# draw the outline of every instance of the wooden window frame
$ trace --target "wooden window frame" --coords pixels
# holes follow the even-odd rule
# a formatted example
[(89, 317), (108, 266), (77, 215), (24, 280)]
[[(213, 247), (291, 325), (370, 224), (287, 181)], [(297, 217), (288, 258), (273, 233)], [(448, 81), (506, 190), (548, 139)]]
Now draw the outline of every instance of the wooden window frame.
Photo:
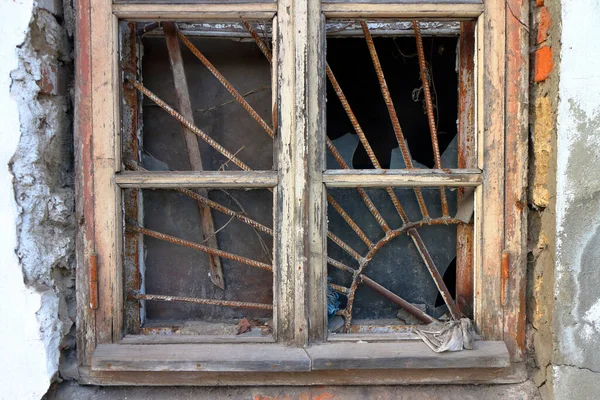
[[(527, 164), (528, 34), (523, 22), (528, 20), (528, 3), (523, 0), (486, 0), (484, 4), (469, 0), (453, 4), (446, 1), (412, 4), (401, 0), (393, 5), (374, 2), (327, 3), (316, 0), (281, 0), (269, 3), (140, 4), (116, 3), (106, 0), (77, 0), (75, 146), (77, 170), (77, 212), (80, 222), (77, 251), (78, 350), (81, 382), (95, 384), (195, 385), (368, 384), (517, 382), (525, 379), (526, 171)], [(205, 348), (192, 344), (133, 344), (123, 338), (123, 284), (121, 259), (120, 189), (127, 186), (127, 174), (116, 175), (121, 169), (118, 46), (118, 20), (211, 20), (268, 19), (276, 17), (278, 33), (276, 37), (279, 116), (279, 146), (277, 184), (289, 190), (276, 190), (275, 284), (277, 344), (222, 344), (221, 353), (239, 345), (240, 361), (231, 368), (207, 367), (193, 360), (212, 361)], [(324, 18), (469, 19), (477, 21), (475, 110), (477, 131), (477, 166), (482, 172), (482, 183), (476, 190), (474, 285), (475, 323), (486, 342), (503, 341), (511, 357), (508, 366), (481, 351), (476, 358), (468, 352), (441, 354), (419, 352), (413, 342), (368, 343), (368, 352), (382, 353), (380, 357), (363, 357), (358, 364), (341, 355), (354, 344), (326, 342), (325, 288), (326, 283), (324, 206), (325, 184), (352, 185), (363, 183), (361, 176), (341, 173), (322, 174), (324, 163), (324, 54)], [(127, 366), (129, 359), (150, 354), (156, 364), (142, 369), (112, 366), (110, 359)], [(407, 174), (399, 171), (380, 178), (380, 185), (401, 186), (407, 182)], [(214, 176), (187, 178), (181, 174), (193, 186), (215, 184)], [(262, 350), (265, 345), (273, 354), (248, 365), (247, 360)], [(166, 352), (183, 354), (172, 363), (160, 364)], [(442, 176), (434, 178), (436, 185), (453, 178)], [(303, 354), (310, 355), (307, 371)], [(220, 365), (225, 359), (216, 359), (214, 365)], [(267, 372), (269, 364), (276, 372)]]

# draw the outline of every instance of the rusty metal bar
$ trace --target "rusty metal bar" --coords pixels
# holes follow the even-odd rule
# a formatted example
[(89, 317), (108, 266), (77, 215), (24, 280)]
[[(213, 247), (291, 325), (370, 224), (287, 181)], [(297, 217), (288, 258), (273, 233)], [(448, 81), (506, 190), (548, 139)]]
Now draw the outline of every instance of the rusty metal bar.
[[(180, 46), (177, 38), (178, 28), (174, 22), (164, 22), (163, 27), (170, 63), (173, 75), (176, 96), (179, 107), (179, 111), (187, 120), (194, 121), (186, 75), (183, 63)], [(215, 234), (214, 223), (210, 208), (198, 202), (198, 208), (200, 220), (202, 239), (207, 242), (208, 247), (218, 248), (217, 238)], [(202, 160), (198, 144), (198, 137), (192, 132), (184, 126), (182, 126), (190, 166), (192, 171), (203, 171)], [(210, 271), (210, 278), (212, 283), (223, 290), (225, 289), (225, 283), (221, 261), (219, 258), (211, 254), (207, 254), (209, 259)], [(206, 198), (208, 193), (206, 189), (199, 188), (194, 190)]]
[(349, 273), (353, 275), (356, 273), (356, 270), (330, 257), (327, 258), (327, 263), (335, 267), (336, 268)]
[[(422, 82), (431, 137), (432, 146), (433, 150), (435, 167), (437, 169), (442, 169), (441, 158), (437, 134), (437, 130), (429, 81), (429, 71), (426, 65), (422, 38), (418, 21), (414, 19), (413, 24), (417, 48), (417, 52), (419, 61), (420, 75)], [(449, 215), (448, 207), (448, 203), (446, 195), (446, 191), (444, 187), (439, 187), (443, 217)]]
[[(373, 40), (366, 22), (361, 21), (362, 28), (372, 60), (381, 89), (385, 104), (386, 104), (398, 143), (407, 169), (413, 169), (412, 159), (403, 134), (391, 97), (382, 69), (374, 44)], [(424, 219), (428, 219), (429, 215), (423, 196), (419, 188), (413, 188), (422, 214)]]
[(360, 277), (361, 282), (365, 284), (365, 285), (395, 304), (400, 306), (412, 315), (417, 318), (421, 321), (425, 323), (430, 323), (436, 321), (436, 319), (427, 314), (409, 302), (382, 286), (365, 275), (361, 274)]
[[(378, 223), (386, 233), (392, 230), (391, 229), (368, 195), (362, 188), (356, 188), (359, 194), (365, 203), (367, 207)], [(346, 162), (343, 159), (341, 155), (331, 140), (327, 137), (326, 143), (327, 147), (334, 157), (340, 166), (344, 169), (350, 169)]]
[(261, 126), (271, 137), (275, 137), (273, 131), (268, 125), (243, 97), (227, 80), (214, 66), (187, 38), (181, 31), (178, 31), (178, 36), (184, 44), (206, 67), (222, 84), (236, 100)]
[[(382, 296), (397, 305), (403, 308), (412, 315), (424, 322), (427, 323), (435, 321), (435, 319), (399, 296), (367, 276), (363, 274), (358, 274), (359, 283), (363, 283)], [(338, 261), (328, 257), (327, 263), (341, 270), (355, 275), (357, 271)], [(351, 293), (351, 289), (343, 287), (346, 291), (342, 293), (348, 295)], [(333, 283), (328, 285), (333, 287)], [(340, 314), (346, 316), (346, 313)]]
[[(326, 73), (331, 84), (344, 109), (368, 156), (371, 162), (376, 169), (382, 169), (382, 168), (368, 140), (348, 102), (338, 82), (329, 65), (330, 64), (326, 64)], [(395, 193), (391, 187), (385, 189), (402, 220), (403, 224), (409, 222), (408, 216), (399, 201)]]
[[(191, 190), (184, 188), (175, 188), (175, 190), (201, 203), (222, 213), (235, 218), (248, 225), (272, 236), (273, 234), (272, 229), (265, 226), (241, 213), (234, 211)], [(125, 162), (125, 165), (132, 170), (141, 171), (149, 171), (133, 162)]]
[(130, 81), (134, 86), (155, 103), (172, 116), (187, 128), (202, 139), (208, 144), (235, 164), (241, 169), (247, 171), (252, 169), (244, 163), (232, 153), (227, 150), (190, 121), (185, 118), (133, 77), (127, 77), (126, 79)]
[(374, 245), (373, 244), (366, 235), (361, 229), (334, 198), (329, 194), (327, 194), (328, 201), (340, 215), (344, 220), (354, 231), (366, 245), (370, 248)]
[[(371, 35), (365, 22), (361, 23), (381, 88), (381, 89), (407, 169), (413, 168), (412, 159), (404, 138), (401, 128), (374, 45)], [(416, 229), (410, 228), (408, 232), (415, 243), (432, 277), (454, 318), (458, 317), (456, 306), (449, 293), (447, 288)], [(327, 75), (350, 120), (375, 168), (382, 169), (346, 98), (329, 65), (327, 65)], [(364, 263), (355, 274), (353, 285), (349, 291), (349, 313), (351, 314), (352, 300), (358, 283), (357, 278), (362, 276), (361, 272), (366, 266), (371, 257), (367, 256)], [(397, 197), (391, 188), (385, 188), (405, 225), (409, 222)], [(414, 188), (415, 192), (424, 220), (430, 220), (428, 212), (420, 189)], [(445, 192), (443, 192), (443, 211), (444, 218), (448, 216)], [(352, 315), (344, 315), (348, 327)], [(412, 312), (422, 312), (413, 306)], [(336, 159), (342, 167), (346, 164)], [(379, 242), (373, 250), (381, 246)], [(420, 315), (420, 319), (427, 318)], [(331, 143), (330, 148), (335, 146)]]
[(429, 272), (433, 279), (436, 286), (449, 310), (453, 319), (457, 320), (461, 318), (461, 314), (450, 294), (446, 285), (427, 249), (424, 244), (417, 230), (411, 227), (407, 232), (415, 244)]
[(141, 36), (154, 30), (160, 27), (161, 26), (161, 22), (153, 22), (145, 25), (137, 29), (137, 35)]
[(343, 286), (330, 283), (327, 285), (332, 288), (335, 291), (339, 293), (346, 294), (348, 294), (349, 290), (349, 289)]
[(328, 238), (331, 240), (350, 255), (351, 256), (359, 262), (363, 261), (363, 257), (356, 251), (338, 237), (336, 235), (329, 231), (327, 234)]
[(269, 62), (270, 64), (272, 61), (272, 54), (270, 50), (268, 48), (266, 44), (260, 37), (256, 31), (246, 20), (242, 21), (243, 24), (250, 34), (255, 41), (257, 45), (260, 49)]
[(207, 253), (216, 255), (220, 257), (229, 259), (254, 267), (273, 272), (272, 266), (267, 264), (221, 250), (212, 248), (193, 242), (185, 240), (148, 229), (133, 225), (127, 224), (126, 229), (128, 229), (154, 238), (201, 251)]
[(223, 213), (230, 216), (235, 218), (258, 230), (268, 234), (272, 236), (273, 232), (271, 228), (269, 228), (250, 218), (243, 215), (242, 213), (236, 212), (222, 205), (200, 195), (195, 192), (188, 189), (182, 188), (176, 188), (175, 190), (191, 198), (195, 199), (205, 205)]
[(362, 144), (365, 149), (368, 156), (373, 165), (377, 169), (383, 169), (377, 159), (371, 146), (367, 139), (365, 134), (361, 127), (344, 94), (328, 63), (326, 65), (326, 73), (329, 80), (348, 117)]
[[(216, 150), (230, 159), (243, 170), (249, 171), (252, 169), (245, 164), (234, 155), (228, 151), (193, 124), (187, 120), (153, 93), (145, 87), (138, 81), (132, 78), (128, 78), (134, 86), (171, 115), (204, 140)], [(349, 254), (359, 261), (363, 257), (339, 238), (330, 232), (329, 231), (328, 237)]]
[[(388, 225), (367, 194), (362, 188), (357, 188), (358, 191), (361, 197), (376, 220), (385, 232), (389, 232), (391, 230)], [(272, 54), (264, 42), (247, 21), (243, 21), (244, 25), (251, 35), (267, 59), (272, 63)], [(349, 169), (349, 167), (338, 152), (331, 140), (327, 137), (327, 146), (336, 160), (342, 168)], [(348, 216), (348, 219), (339, 213), (350, 226), (357, 226), (355, 222)], [(332, 204), (336, 211), (340, 212), (336, 206)], [(327, 65), (328, 71), (330, 67)], [(330, 198), (328, 194), (328, 202)], [(364, 241), (363, 237), (359, 234), (363, 240)], [(370, 247), (369, 243), (365, 242)]]
[(135, 294), (131, 296), (137, 300), (174, 302), (182, 302), (198, 304), (213, 305), (228, 307), (251, 308), (269, 310), (273, 310), (273, 305), (269, 304), (234, 301), (211, 299), (189, 297), (148, 294)]

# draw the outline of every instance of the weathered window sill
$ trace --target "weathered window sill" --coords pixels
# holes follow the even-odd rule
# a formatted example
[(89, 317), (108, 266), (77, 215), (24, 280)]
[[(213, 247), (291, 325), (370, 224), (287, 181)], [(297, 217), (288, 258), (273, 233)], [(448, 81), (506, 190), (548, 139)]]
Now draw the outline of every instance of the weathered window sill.
[(458, 352), (434, 353), (421, 341), (406, 340), (397, 342), (362, 343), (350, 342), (327, 343), (301, 348), (287, 347), (275, 344), (139, 344), (99, 344), (92, 358), (91, 367), (92, 371), (111, 371), (146, 372), (150, 371), (213, 372), (303, 372), (329, 370), (426, 369), (465, 369), (506, 368), (511, 364), (505, 343), (500, 341), (475, 341), (474, 349)]

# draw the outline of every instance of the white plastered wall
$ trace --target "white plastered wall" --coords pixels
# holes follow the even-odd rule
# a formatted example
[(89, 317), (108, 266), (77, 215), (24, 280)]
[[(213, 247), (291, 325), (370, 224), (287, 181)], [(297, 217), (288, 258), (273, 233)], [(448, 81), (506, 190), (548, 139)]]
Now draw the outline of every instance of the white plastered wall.
[(58, 349), (55, 350), (55, 356), (49, 359), (40, 326), (40, 321), (44, 316), (38, 315), (44, 296), (25, 286), (21, 267), (15, 251), (17, 244), (16, 230), (18, 211), (14, 196), (12, 177), (8, 165), (17, 148), (20, 137), (20, 124), (18, 107), (10, 92), (11, 82), (10, 72), (18, 67), (17, 46), (23, 42), (32, 14), (33, 0), (0, 0), (0, 15), (4, 16), (0, 28), (0, 230), (0, 293), (2, 297), (0, 304), (0, 315), (3, 319), (0, 328), (0, 399), (39, 399), (47, 390), (58, 363)]

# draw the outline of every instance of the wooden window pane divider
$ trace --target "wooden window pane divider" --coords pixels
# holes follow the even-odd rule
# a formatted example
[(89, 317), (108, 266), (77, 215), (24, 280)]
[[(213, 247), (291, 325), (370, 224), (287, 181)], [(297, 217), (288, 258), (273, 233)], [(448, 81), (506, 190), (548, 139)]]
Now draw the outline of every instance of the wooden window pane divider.
[(483, 176), (480, 170), (472, 169), (446, 170), (437, 170), (433, 169), (425, 170), (416, 169), (388, 170), (328, 170), (323, 173), (323, 181), (327, 187), (338, 188), (371, 187), (371, 188), (384, 187), (473, 187), (481, 185), (483, 180)]
[(346, 3), (322, 3), (321, 10), (327, 18), (418, 18), (419, 20), (436, 19), (451, 19), (455, 20), (476, 18), (483, 13), (484, 9), (483, 4), (446, 4), (432, 2), (430, 3), (415, 3), (411, 4), (403, 3), (359, 3), (350, 2)]
[[(521, 30), (516, 23), (506, 26), (508, 1), (492, 0), (485, 3), (471, 0), (453, 2), (446, 0), (413, 3), (403, 0), (391, 4), (378, 1), (319, 2), (315, 0), (282, 0), (268, 3), (232, 2), (226, 4), (214, 2), (187, 4), (121, 2), (113, 5), (109, 0), (75, 0), (82, 13), (78, 18), (78, 33), (82, 40), (77, 71), (79, 92), (94, 98), (93, 104), (84, 99), (78, 99), (78, 165), (85, 167), (78, 178), (78, 185), (91, 180), (96, 200), (90, 207), (90, 193), (85, 193), (79, 213), (90, 214), (81, 236), (94, 239), (84, 242), (79, 259), (86, 260), (90, 254), (99, 254), (100, 308), (92, 313), (84, 308), (89, 294), (82, 288), (79, 294), (78, 341), (84, 381), (92, 382), (103, 373), (89, 371), (95, 346), (100, 344), (94, 358), (98, 359), (107, 348), (117, 346), (122, 352), (122, 322), (121, 245), (123, 232), (119, 232), (121, 188), (273, 188), (280, 205), (281, 218), (296, 216), (279, 225), (296, 244), (302, 236), (310, 238), (309, 244), (278, 252), (278, 261), (293, 260), (283, 276), (286, 280), (275, 289), (284, 301), (276, 306), (276, 320), (287, 315), (296, 322), (277, 331), (279, 344), (285, 354), (306, 350), (281, 345), (302, 345), (308, 342), (308, 318), (323, 320), (323, 309), (314, 311), (323, 301), (326, 271), (323, 249), (326, 239), (324, 221), (324, 187), (476, 187), (475, 238), (492, 237), (492, 243), (478, 243), (475, 254), (477, 323), (486, 338), (509, 340), (512, 361), (520, 361), (523, 343), (519, 336), (502, 325), (525, 320), (517, 298), (522, 275), (516, 274), (509, 290), (510, 305), (499, 304), (499, 284), (496, 255), (504, 246), (509, 247), (517, 268), (522, 268), (524, 222), (505, 211), (507, 220), (516, 219), (511, 228), (521, 237), (505, 239), (503, 218), (495, 227), (483, 222), (520, 194), (506, 194), (506, 204), (499, 200), (504, 194), (504, 151), (497, 151), (489, 161), (487, 152), (505, 146), (505, 96), (494, 97), (484, 94), (483, 87), (491, 87), (500, 94), (507, 87), (527, 81), (527, 73), (519, 75), (513, 84), (505, 76), (503, 57), (515, 43), (506, 43), (506, 30)], [(274, 44), (279, 50), (275, 72), (279, 79), (274, 86), (281, 100), (290, 101), (279, 114), (287, 118), (308, 104), (307, 115), (294, 114), (300, 131), (292, 130), (291, 120), (278, 122), (283, 130), (280, 144), (297, 145), (296, 149), (280, 158), (304, 166), (308, 163), (313, 167), (323, 165), (322, 155), (312, 155), (317, 146), (324, 149), (322, 127), (324, 115), (317, 115), (318, 99), (324, 99), (322, 78), (315, 78), (316, 67), (324, 65), (320, 45), (307, 39), (316, 32), (324, 42), (324, 18), (370, 18), (466, 20), (479, 18), (476, 26), (477, 136), (478, 170), (327, 170), (319, 177), (323, 169), (287, 171), (210, 171), (206, 172), (178, 171), (160, 172), (118, 171), (121, 158), (119, 125), (117, 19), (171, 21), (214, 20), (268, 20), (276, 16), (281, 33)], [(506, 382), (516, 379), (521, 364), (510, 364), (506, 346), (496, 346), (500, 357), (486, 365), (511, 376)], [(512, 155), (520, 168), (527, 164), (517, 157), (526, 153), (526, 129), (515, 123), (510, 126), (512, 136), (525, 135)], [(311, 224), (292, 233), (289, 229), (307, 218), (299, 203), (303, 196), (319, 206), (310, 210)], [(307, 371), (304, 356), (299, 357), (277, 371)], [(435, 363), (452, 356), (427, 354), (430, 359), (422, 368), (440, 368)], [(332, 358), (325, 354), (322, 358), (324, 367), (348, 369), (345, 358), (338, 367), (332, 365)], [(321, 329), (310, 326), (310, 340), (317, 343), (324, 333)], [(242, 367), (238, 371), (267, 371), (266, 365)], [(307, 379), (314, 384), (316, 377), (285, 377), (287, 383)], [(180, 371), (203, 371), (201, 364), (190, 364)], [(514, 119), (526, 119), (526, 107), (515, 111)], [(383, 367), (378, 364), (372, 368), (402, 368), (399, 359), (392, 359), (393, 366)], [(512, 1), (520, 10), (519, 15), (527, 12), (527, 5)], [(106, 377), (99, 381), (115, 382), (126, 376)], [(298, 36), (286, 23), (303, 27)], [(507, 92), (509, 109), (517, 94)], [(305, 131), (321, 132), (315, 137), (304, 138)], [(289, 296), (301, 286), (304, 291), (300, 297)], [(294, 70), (291, 78), (284, 74), (282, 66)], [(323, 263), (317, 274), (309, 265)], [(301, 55), (307, 64), (295, 62), (293, 57)], [(283, 16), (284, 7), (293, 9), (292, 15)], [(320, 356), (315, 353), (310, 355), (309, 366)], [(221, 371), (216, 363), (204, 371)], [(78, 273), (78, 283), (85, 281), (87, 274)], [(97, 117), (88, 123), (82, 118), (89, 114)], [(482, 172), (484, 150), (486, 154), (486, 174)], [(282, 193), (290, 182), (294, 193)], [(327, 353), (334, 348), (325, 343), (321, 348)], [(460, 368), (465, 366), (455, 362), (446, 368)], [(473, 362), (473, 353), (463, 352), (466, 358)], [(278, 245), (286, 244), (286, 238), (279, 237)], [(304, 268), (294, 272), (296, 262)], [(527, 42), (520, 50), (526, 56)], [(113, 63), (107, 75), (105, 65)], [(108, 224), (94, 224), (108, 218)], [(394, 373), (394, 382), (403, 380)], [(80, 79), (90, 76), (90, 84)], [(279, 353), (276, 362), (285, 361)], [(304, 100), (299, 93), (308, 93)], [(248, 350), (248, 356), (258, 353)], [(89, 163), (95, 166), (90, 173)], [(464, 379), (470, 381), (468, 371)], [(308, 253), (310, 262), (303, 258)]]
[(115, 181), (118, 186), (122, 188), (205, 188), (271, 188), (276, 186), (278, 181), (278, 173), (275, 171), (204, 171), (200, 172), (194, 171), (124, 171), (115, 175)]
[(118, 19), (135, 20), (174, 21), (209, 20), (238, 20), (242, 19), (255, 20), (269, 20), (273, 18), (277, 9), (277, 3), (249, 3), (241, 4), (237, 3), (217, 4), (183, 4), (154, 3), (150, 4), (115, 4), (111, 7), (113, 13)]
[[(272, 18), (277, 10), (277, 3), (239, 3), (217, 4), (213, 3), (185, 4), (154, 3), (150, 4), (114, 4), (112, 8), (114, 15), (121, 19), (134, 20), (167, 20), (186, 21), (203, 19), (226, 20), (233, 20), (246, 19), (251, 20)], [(469, 3), (461, 4), (429, 2), (425, 3), (361, 3), (349, 2), (347, 3), (322, 3), (321, 10), (327, 18), (395, 18), (444, 19), (469, 19), (476, 18), (483, 13), (484, 7), (481, 3)]]

